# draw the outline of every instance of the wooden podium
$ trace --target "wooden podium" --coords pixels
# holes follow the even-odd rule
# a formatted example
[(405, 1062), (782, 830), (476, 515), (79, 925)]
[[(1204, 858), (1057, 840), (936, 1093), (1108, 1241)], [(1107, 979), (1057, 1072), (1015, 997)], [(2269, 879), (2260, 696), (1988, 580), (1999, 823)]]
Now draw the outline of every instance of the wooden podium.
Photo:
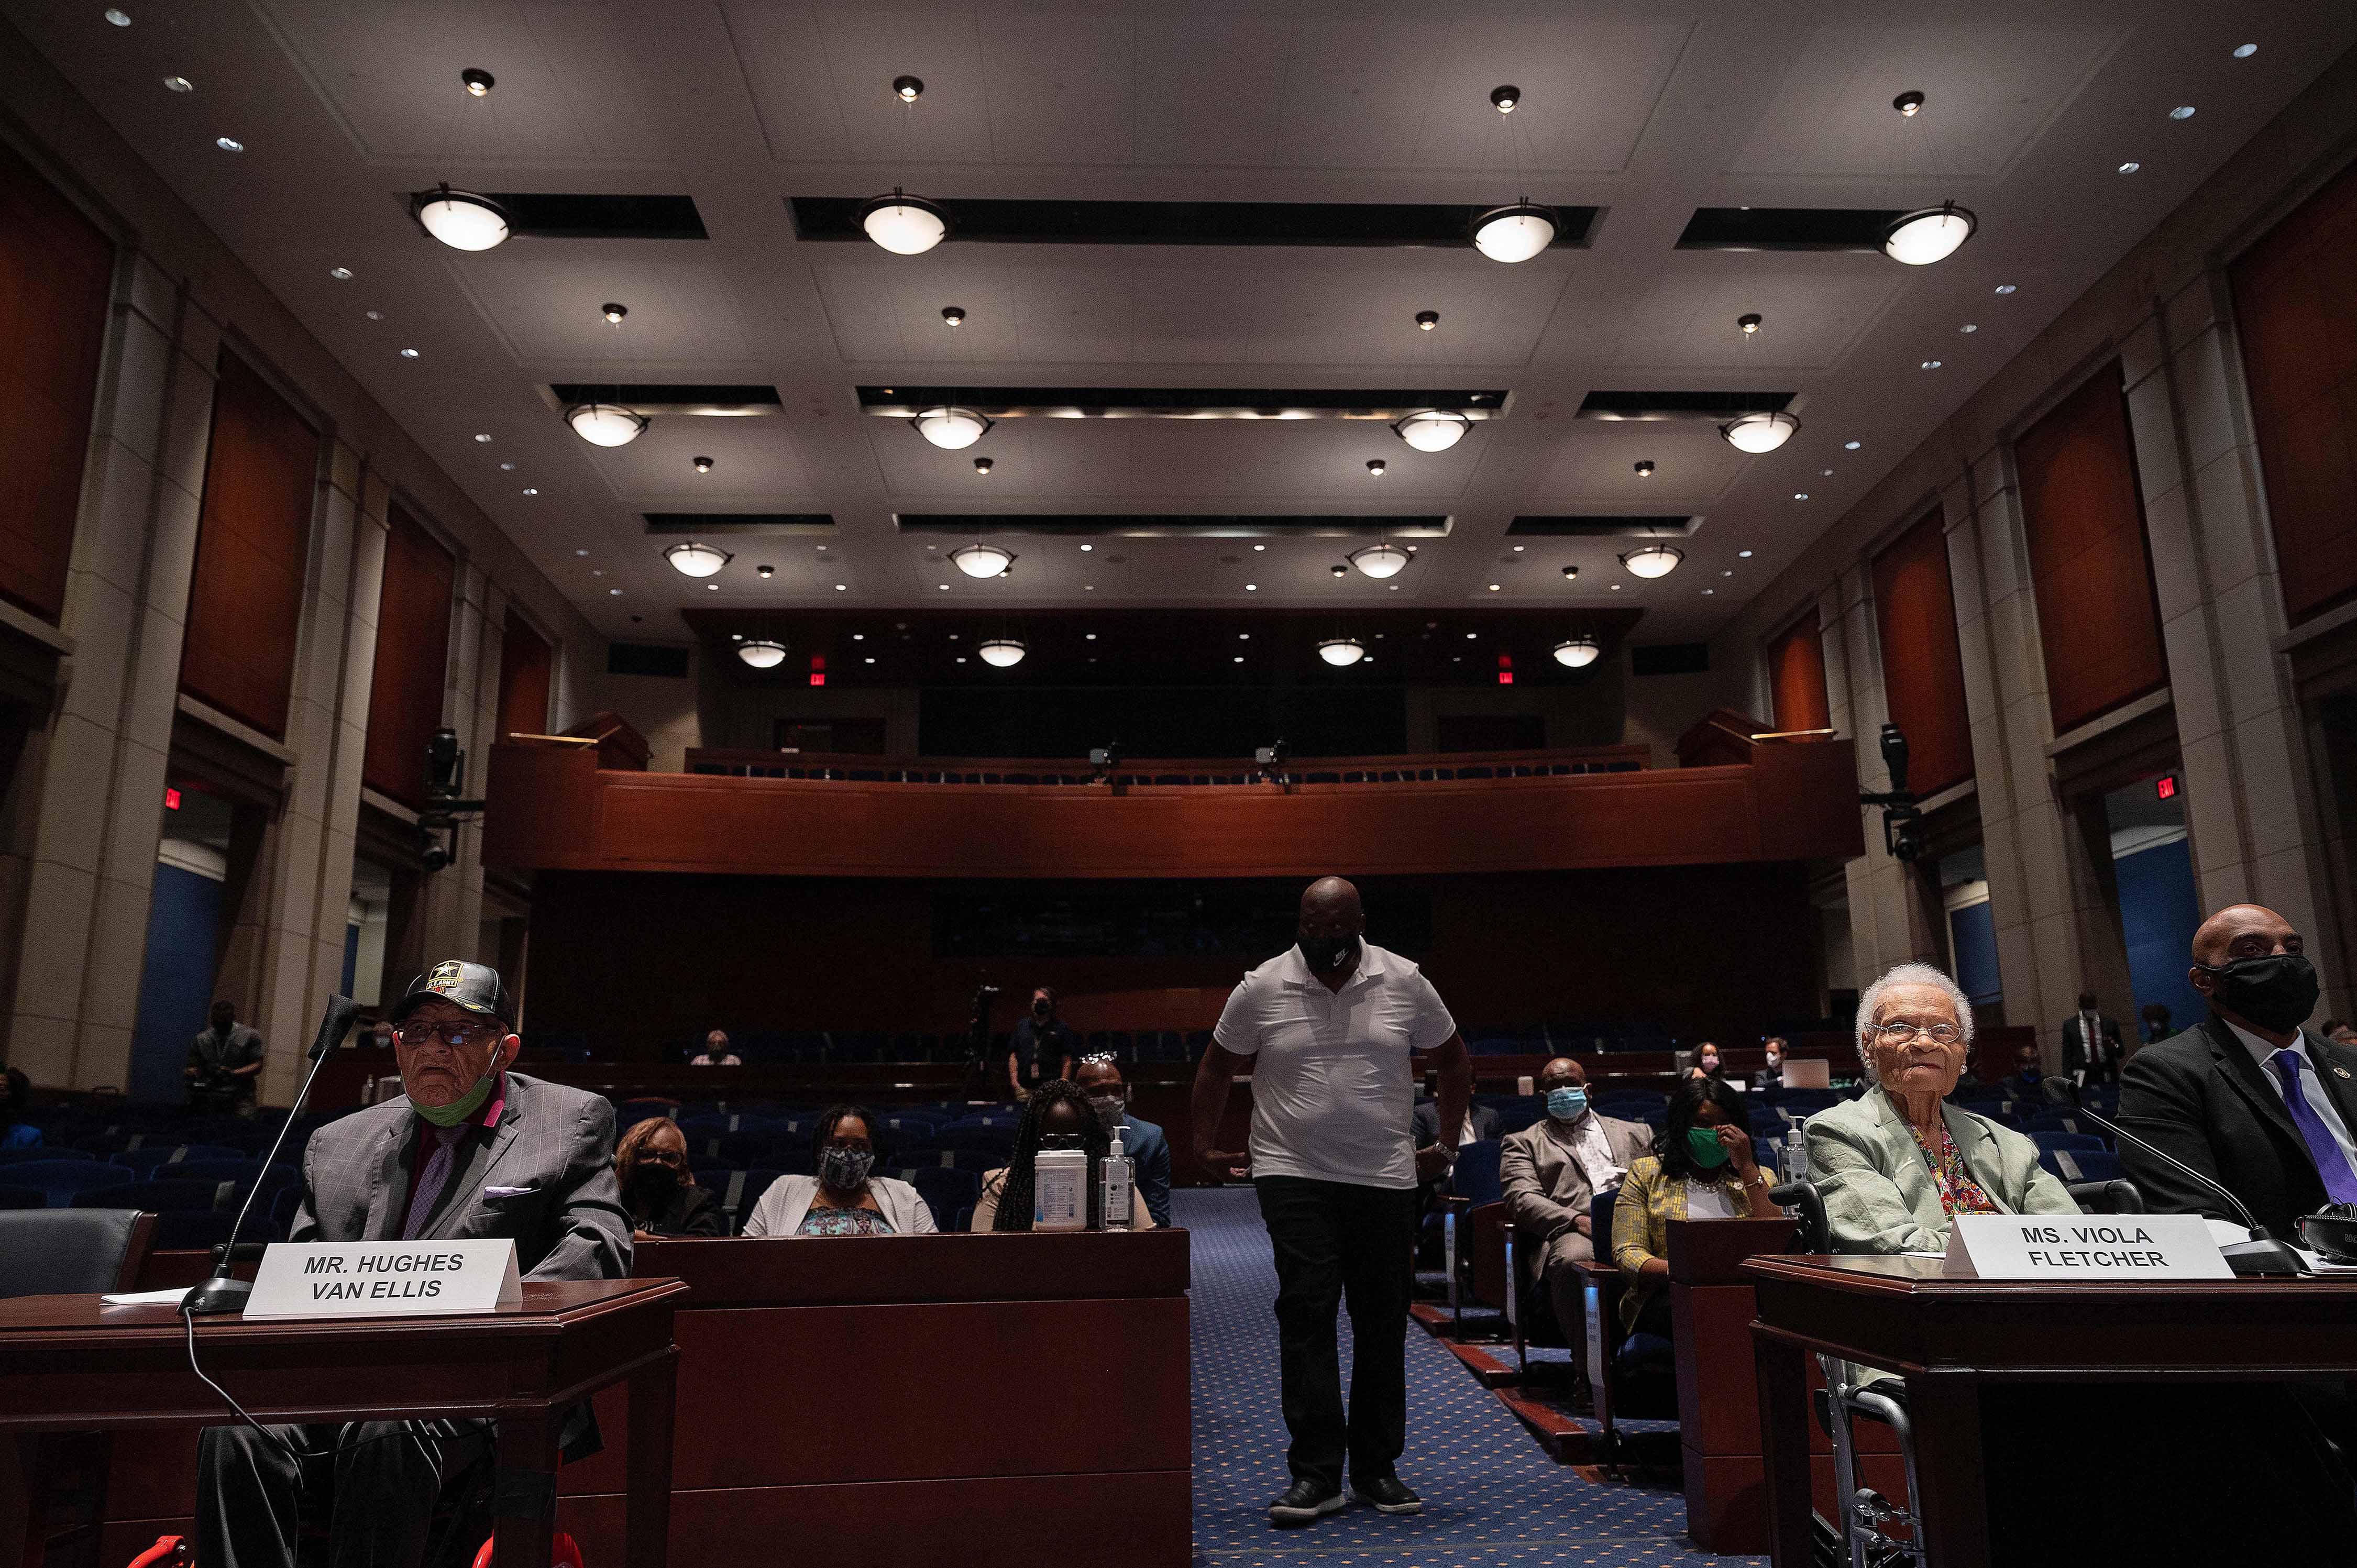
[[(500, 1568), (548, 1568), (555, 1512), (558, 1431), (567, 1407), (609, 1385), (628, 1383), (627, 1412), (615, 1411), (630, 1446), (623, 1549), (606, 1560), (636, 1568), (662, 1568), (667, 1555), (674, 1372), (673, 1311), (686, 1288), (673, 1279), (524, 1283), (520, 1306), (487, 1315), (327, 1320), (200, 1319), (195, 1337), (202, 1368), (262, 1423), (332, 1423), (405, 1418), (497, 1420), (501, 1506), (494, 1530)], [(105, 1306), (93, 1295), (0, 1299), (0, 1434), (15, 1437), (20, 1455), (48, 1434), (176, 1429), (191, 1461), (195, 1429), (237, 1419), (190, 1369), (186, 1325), (171, 1305)], [(123, 1541), (110, 1534), (101, 1547), (111, 1558)]]
[(1796, 1221), (1776, 1218), (1670, 1222), (1667, 1243), (1672, 1313), (1675, 1338), (1680, 1431), (1688, 1533), (1703, 1549), (1718, 1554), (1758, 1553), (1768, 1550), (1769, 1531), (1756, 1384), (1750, 1373), (1750, 1326), (1755, 1315), (1753, 1284), (1742, 1265), (1754, 1255), (1780, 1253), (1790, 1246)]

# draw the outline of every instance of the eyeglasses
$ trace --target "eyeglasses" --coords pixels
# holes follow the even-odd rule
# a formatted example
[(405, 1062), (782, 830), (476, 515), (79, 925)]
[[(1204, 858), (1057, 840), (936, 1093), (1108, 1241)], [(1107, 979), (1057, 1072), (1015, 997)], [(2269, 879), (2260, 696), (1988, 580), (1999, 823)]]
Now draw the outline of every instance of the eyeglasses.
[(405, 1022), (397, 1028), (396, 1036), (402, 1044), (415, 1047), (437, 1038), (455, 1048), (461, 1048), (479, 1042), (493, 1032), (491, 1026), (457, 1022), (433, 1024), (419, 1022)]
[(1953, 1025), (1942, 1024), (1922, 1027), (1911, 1023), (1902, 1021), (1873, 1026), (1873, 1031), (1878, 1039), (1888, 1045), (1901, 1046), (1910, 1043), (1923, 1035), (1942, 1045), (1954, 1045), (1964, 1037), (1962, 1028)]

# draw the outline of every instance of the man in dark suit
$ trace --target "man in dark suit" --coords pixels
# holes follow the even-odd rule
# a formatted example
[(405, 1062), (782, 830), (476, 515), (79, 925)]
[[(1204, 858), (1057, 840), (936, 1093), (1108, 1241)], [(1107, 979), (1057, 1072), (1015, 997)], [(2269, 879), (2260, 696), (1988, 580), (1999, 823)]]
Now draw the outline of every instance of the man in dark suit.
[(2100, 1013), (2097, 997), (2090, 991), (2079, 994), (2077, 1011), (2062, 1026), (2062, 1058), (2064, 1074), (2077, 1076), (2083, 1085), (2116, 1079), (2123, 1053), (2118, 1022)]
[[(496, 971), (453, 960), (422, 974), (391, 1014), (405, 1096), (326, 1124), (304, 1150), (302, 1196), (289, 1232), (290, 1241), (514, 1240), (523, 1278), (540, 1280), (619, 1278), (630, 1268), (630, 1225), (613, 1176), (614, 1114), (603, 1097), (508, 1071), (521, 1043), (511, 1030), (514, 1011)], [(335, 1504), (331, 1548), (333, 1568), (416, 1568), (442, 1481), (488, 1453), (493, 1427), (483, 1422), (416, 1421), (330, 1425), (207, 1428), (199, 1446), (197, 1558), (210, 1568), (294, 1568), (305, 1453), (333, 1456)], [(589, 1429), (586, 1404), (565, 1434), (573, 1453)]]
[[(2300, 1026), (2316, 1007), (2319, 986), (2300, 936), (2279, 913), (2245, 904), (2221, 910), (2203, 923), (2193, 939), (2190, 983), (2209, 1000), (2209, 1016), (2198, 1026), (2136, 1053), (2124, 1069), (2119, 1123), (2235, 1193), (2265, 1229), (2284, 1240), (2297, 1240), (2294, 1220), (2333, 1201), (2357, 1201), (2357, 1051), (2306, 1033)], [(2198, 1212), (2224, 1220), (2238, 1220), (2219, 1197), (2123, 1140), (2123, 1166), (2154, 1212)]]
[(1133, 1184), (1157, 1227), (1169, 1227), (1172, 1165), (1168, 1138), (1160, 1126), (1135, 1116), (1128, 1110), (1128, 1090), (1115, 1058), (1108, 1053), (1084, 1057), (1074, 1079), (1110, 1133), (1119, 1130), (1125, 1155), (1132, 1162)]

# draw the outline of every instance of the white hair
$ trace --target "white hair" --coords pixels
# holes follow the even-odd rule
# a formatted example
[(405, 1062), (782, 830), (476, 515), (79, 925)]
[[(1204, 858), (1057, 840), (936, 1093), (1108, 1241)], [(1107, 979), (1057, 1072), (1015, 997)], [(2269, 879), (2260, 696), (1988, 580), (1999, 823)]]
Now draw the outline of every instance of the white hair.
[(1879, 1081), (1867, 1042), (1872, 1031), (1878, 1008), (1886, 993), (1896, 986), (1922, 985), (1938, 989), (1948, 996), (1963, 1032), (1963, 1041), (1968, 1054), (1974, 1034), (1974, 1018), (1970, 1000), (1954, 980), (1933, 965), (1921, 962), (1907, 962), (1895, 966), (1871, 983), (1861, 994), (1856, 1017), (1856, 1037), (1863, 1072), (1868, 1083)]

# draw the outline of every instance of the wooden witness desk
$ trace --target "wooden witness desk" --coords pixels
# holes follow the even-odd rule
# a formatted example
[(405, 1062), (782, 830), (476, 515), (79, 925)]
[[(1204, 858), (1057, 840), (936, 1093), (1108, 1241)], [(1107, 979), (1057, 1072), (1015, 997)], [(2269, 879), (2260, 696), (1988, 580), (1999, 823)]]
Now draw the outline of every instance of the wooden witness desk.
[(2218, 1379), (2260, 1380), (2357, 1376), (2357, 1275), (2298, 1280), (2235, 1279), (2170, 1285), (1985, 1281), (1944, 1278), (1939, 1259), (1864, 1257), (1754, 1258), (1743, 1266), (1758, 1299), (1754, 1337), (1774, 1557), (1778, 1568), (1806, 1568), (1810, 1562), (1810, 1439), (1814, 1428), (1804, 1374), (1812, 1354), (1824, 1351), (1904, 1375), (1917, 1451), (1920, 1514), (1932, 1568), (1980, 1568), (1990, 1561), (1981, 1446), (1980, 1391), (1984, 1382), (2131, 1381)]
[[(605, 1563), (663, 1568), (668, 1525), (674, 1369), (673, 1312), (685, 1289), (672, 1279), (526, 1283), (519, 1308), (485, 1315), (321, 1320), (200, 1319), (196, 1336), (201, 1366), (262, 1423), (330, 1423), (402, 1418), (497, 1420), (499, 1466), (539, 1482), (500, 1488), (532, 1510), (498, 1514), (495, 1550), (501, 1568), (549, 1568), (559, 1429), (567, 1405), (605, 1388), (628, 1389), (627, 1408), (614, 1411), (636, 1456), (623, 1477), (628, 1520)], [(187, 1469), (175, 1490), (192, 1496), (194, 1429), (235, 1420), (189, 1368), (186, 1326), (170, 1305), (103, 1307), (95, 1296), (37, 1296), (0, 1300), (0, 1431), (24, 1445), (46, 1434), (81, 1431), (172, 1432)], [(111, 1531), (101, 1551), (123, 1544)]]

